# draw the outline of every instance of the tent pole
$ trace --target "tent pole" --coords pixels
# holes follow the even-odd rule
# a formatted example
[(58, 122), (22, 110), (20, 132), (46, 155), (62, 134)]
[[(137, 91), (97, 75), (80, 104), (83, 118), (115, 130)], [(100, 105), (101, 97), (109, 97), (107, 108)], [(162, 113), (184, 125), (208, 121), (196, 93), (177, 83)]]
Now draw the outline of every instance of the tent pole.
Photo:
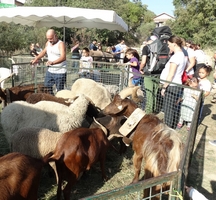
[(63, 28), (63, 40), (65, 44), (65, 25)]

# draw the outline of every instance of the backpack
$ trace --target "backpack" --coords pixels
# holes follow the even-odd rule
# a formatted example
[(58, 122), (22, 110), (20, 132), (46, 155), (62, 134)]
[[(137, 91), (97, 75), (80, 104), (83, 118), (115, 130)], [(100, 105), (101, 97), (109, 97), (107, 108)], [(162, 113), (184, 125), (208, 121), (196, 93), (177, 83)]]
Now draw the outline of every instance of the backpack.
[(164, 68), (169, 58), (169, 49), (167, 43), (168, 40), (172, 34), (170, 28), (167, 26), (161, 26), (163, 27), (158, 27), (153, 30), (152, 34), (158, 37), (157, 38), (157, 39), (150, 44), (147, 45), (150, 51), (149, 56), (150, 59), (149, 60), (148, 72), (152, 74), (160, 74)]

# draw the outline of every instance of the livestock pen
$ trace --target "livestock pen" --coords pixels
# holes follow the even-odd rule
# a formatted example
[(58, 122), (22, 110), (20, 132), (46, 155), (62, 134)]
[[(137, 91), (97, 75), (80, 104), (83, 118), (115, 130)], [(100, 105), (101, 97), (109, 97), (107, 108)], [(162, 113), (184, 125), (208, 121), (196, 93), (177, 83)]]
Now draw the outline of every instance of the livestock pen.
[[(182, 153), (182, 160), (178, 171), (158, 177), (130, 185), (133, 177), (133, 172), (132, 157), (133, 151), (131, 147), (128, 147), (126, 154), (119, 156), (112, 152), (108, 152), (105, 168), (108, 172), (109, 180), (104, 183), (98, 175), (98, 166), (89, 172), (90, 173), (87, 178), (83, 177), (73, 189), (71, 199), (141, 199), (143, 189), (147, 188), (151, 188), (155, 185), (162, 184), (168, 181), (172, 182), (169, 190), (160, 192), (160, 199), (178, 199), (178, 193), (185, 197), (184, 186), (187, 180), (188, 170), (196, 136), (200, 106), (202, 101), (202, 95), (201, 91), (194, 112), (192, 123), (189, 132), (184, 127), (178, 131), (182, 134), (182, 139), (184, 143), (184, 150)], [(128, 85), (130, 73), (126, 67), (115, 63), (93, 62), (95, 73), (86, 74), (86, 78), (90, 78), (107, 85), (113, 85), (118, 86), (120, 91)], [(45, 73), (47, 69), (43, 61), (32, 67), (30, 63), (31, 57), (15, 56), (16, 64), (20, 66), (18, 75), (19, 76), (5, 82), (7, 87), (31, 83), (38, 84), (43, 82), (45, 77)], [(149, 77), (154, 81), (158, 83), (158, 90), (155, 92), (154, 101), (148, 102), (148, 98), (139, 104), (140, 107), (144, 109), (148, 106), (151, 106), (155, 107), (154, 112), (162, 120), (164, 117), (162, 98), (159, 94), (160, 88), (160, 80), (156, 77)], [(79, 61), (68, 59), (67, 62), (67, 80), (65, 85), (65, 89), (70, 89), (73, 83), (82, 76), (79, 73), (79, 68), (72, 68), (72, 62), (79, 62)], [(45, 179), (41, 184), (40, 195), (39, 199), (51, 199), (55, 194), (56, 186), (53, 185), (55, 181)], [(3, 135), (1, 134), (0, 142), (1, 140), (0, 153), (4, 154), (9, 152), (9, 149)], [(178, 87), (187, 88), (187, 86), (180, 85)], [(113, 141), (115, 145), (119, 145), (117, 141)], [(149, 198), (154, 196), (150, 194)], [(181, 105), (179, 105), (180, 110)]]

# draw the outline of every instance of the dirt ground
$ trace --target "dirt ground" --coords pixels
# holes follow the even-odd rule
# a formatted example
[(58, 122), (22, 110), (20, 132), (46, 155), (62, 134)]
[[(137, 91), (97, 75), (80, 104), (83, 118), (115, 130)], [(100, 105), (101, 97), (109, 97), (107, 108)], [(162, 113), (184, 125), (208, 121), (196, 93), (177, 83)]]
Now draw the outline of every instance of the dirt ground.
[(202, 116), (202, 121), (198, 128), (193, 154), (188, 176), (188, 180), (187, 185), (192, 186), (198, 190), (210, 200), (216, 200), (216, 170), (215, 172), (216, 164), (216, 146), (209, 144), (209, 140), (216, 140), (216, 126), (215, 122), (216, 118), (216, 104), (211, 103), (212, 98), (213, 94), (212, 92), (205, 100)]

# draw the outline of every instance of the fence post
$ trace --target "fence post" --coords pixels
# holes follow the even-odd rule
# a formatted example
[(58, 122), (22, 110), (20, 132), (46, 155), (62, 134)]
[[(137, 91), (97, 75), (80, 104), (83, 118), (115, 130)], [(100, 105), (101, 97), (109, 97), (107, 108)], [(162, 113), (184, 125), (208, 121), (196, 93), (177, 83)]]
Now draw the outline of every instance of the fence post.
[[(15, 78), (14, 74), (11, 78), (12, 83), (12, 87), (14, 87), (14, 76)], [(10, 66), (11, 73), (13, 73), (13, 62)]]

